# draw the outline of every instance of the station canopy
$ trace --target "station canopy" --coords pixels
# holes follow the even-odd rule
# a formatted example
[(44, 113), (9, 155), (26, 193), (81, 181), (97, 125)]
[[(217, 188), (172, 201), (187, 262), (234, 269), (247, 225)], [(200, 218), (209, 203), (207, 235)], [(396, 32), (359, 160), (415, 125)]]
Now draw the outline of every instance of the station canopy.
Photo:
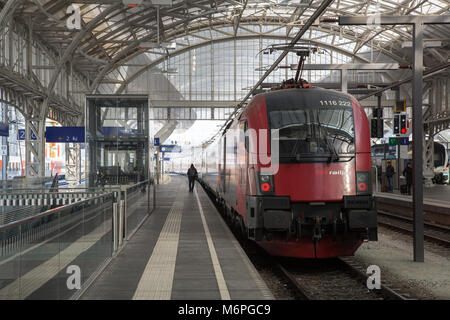
[[(30, 27), (44, 45), (61, 57), (60, 63), (66, 65), (69, 61), (72, 69), (85, 77), (87, 86), (84, 92), (73, 92), (74, 95), (88, 93), (115, 94), (149, 93), (151, 100), (160, 101), (240, 101), (279, 54), (265, 55), (263, 50), (274, 43), (288, 43), (324, 1), (322, 0), (152, 0), (81, 0), (77, 1), (59, 0), (12, 0), (14, 19)], [(337, 23), (322, 22), (327, 18), (336, 18), (340, 16), (395, 15), (442, 15), (450, 13), (450, 3), (444, 0), (364, 0), (334, 0), (303, 36), (301, 42), (322, 49), (305, 63), (314, 64), (364, 63), (373, 62), (412, 64), (412, 26), (401, 25), (391, 26), (341, 26)], [(426, 25), (424, 35), (425, 43), (424, 60), (425, 68), (448, 63), (450, 44), (450, 25)], [(223, 110), (214, 110), (205, 102), (201, 104), (187, 104), (188, 109), (178, 108), (175, 114), (168, 115), (168, 106), (155, 104), (161, 108), (150, 114), (153, 119), (162, 121), (179, 118), (184, 121), (202, 118), (224, 120), (233, 109), (233, 105), (222, 104)], [(382, 72), (352, 72), (350, 82), (391, 83), (410, 74), (410, 70), (393, 71), (387, 70)], [(266, 81), (277, 82), (292, 77), (295, 71), (288, 68), (299, 59), (290, 53)], [(340, 75), (336, 70), (310, 70), (303, 75), (310, 82), (338, 83)], [(79, 29), (67, 29), (77, 24), (76, 13), (80, 13)], [(4, 6), (11, 1), (0, 0)]]

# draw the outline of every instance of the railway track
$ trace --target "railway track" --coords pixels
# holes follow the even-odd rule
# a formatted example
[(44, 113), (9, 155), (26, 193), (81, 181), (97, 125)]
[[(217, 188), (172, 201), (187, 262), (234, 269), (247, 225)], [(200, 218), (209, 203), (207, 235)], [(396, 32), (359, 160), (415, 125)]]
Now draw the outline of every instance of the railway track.
[[(385, 227), (410, 235), (414, 234), (413, 233), (413, 219), (411, 218), (398, 215), (389, 212), (378, 210), (378, 224)], [(429, 241), (443, 245), (450, 248), (450, 228), (446, 226), (424, 222), (424, 238)]]
[[(274, 288), (268, 283), (271, 290), (277, 291), (282, 287), (281, 291), (288, 292), (293, 299), (312, 300), (410, 300), (410, 295), (397, 288), (393, 288), (389, 283), (382, 283), (380, 289), (368, 290), (367, 285), (367, 275), (365, 269), (351, 257), (343, 257), (335, 259), (318, 260), (298, 259), (276, 258), (269, 255), (252, 241), (247, 241), (236, 229), (229, 225), (230, 228), (253, 264), (267, 282), (267, 274), (271, 274), (269, 282), (278, 283)], [(212, 194), (207, 192), (220, 213), (222, 213)], [(223, 219), (228, 223), (226, 217), (222, 215)]]
[(366, 285), (368, 275), (365, 274), (365, 270), (351, 257), (343, 258), (306, 261), (299, 262), (298, 260), (283, 260), (278, 263), (278, 267), (284, 276), (298, 292), (298, 295), (307, 300), (407, 300), (411, 299), (410, 295), (397, 288), (393, 289), (387, 284), (381, 284), (381, 288), (369, 290)]

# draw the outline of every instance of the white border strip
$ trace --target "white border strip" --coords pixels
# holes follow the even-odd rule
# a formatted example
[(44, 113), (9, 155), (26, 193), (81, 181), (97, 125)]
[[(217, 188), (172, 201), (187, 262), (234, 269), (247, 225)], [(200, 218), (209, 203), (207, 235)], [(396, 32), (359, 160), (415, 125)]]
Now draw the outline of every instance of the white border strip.
[(210, 254), (212, 261), (217, 282), (222, 300), (231, 300), (230, 294), (228, 290), (218, 258), (211, 236), (204, 214), (198, 195), (196, 188), (195, 187), (194, 191), (197, 201), (200, 213), (205, 234), (207, 241)]
[(275, 299), (272, 293), (267, 286), (265, 282), (261, 277), (251, 261), (249, 259), (247, 255), (244, 251), (226, 223), (225, 222), (222, 217), (216, 209), (211, 199), (209, 198), (205, 189), (202, 189), (211, 207), (214, 208), (214, 212), (217, 216), (218, 219), (230, 241), (232, 242), (235, 248), (241, 257), (248, 270), (250, 275), (255, 282), (257, 286), (262, 293), (265, 299), (269, 300), (273, 300)]

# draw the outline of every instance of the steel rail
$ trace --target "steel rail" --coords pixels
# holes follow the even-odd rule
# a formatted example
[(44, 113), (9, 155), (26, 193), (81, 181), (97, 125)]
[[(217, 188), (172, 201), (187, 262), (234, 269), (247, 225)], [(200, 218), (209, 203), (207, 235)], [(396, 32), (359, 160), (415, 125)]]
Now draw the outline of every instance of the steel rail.
[[(361, 270), (360, 271), (360, 266), (355, 264), (349, 257), (340, 257), (336, 259), (345, 267), (345, 268), (351, 275), (357, 278), (358, 282), (364, 285), (369, 277)], [(283, 275), (291, 284), (298, 292), (302, 297), (308, 300), (315, 299), (307, 295), (307, 290), (302, 285), (296, 278), (296, 277), (287, 270), (279, 263), (275, 263)], [(380, 294), (383, 299), (398, 300), (408, 300), (411, 299), (391, 288), (391, 287), (384, 284), (380, 284), (381, 287), (377, 293)]]
[[(392, 221), (393, 222), (383, 221), (378, 221), (378, 224), (386, 227), (394, 229), (397, 231), (405, 233), (409, 235), (413, 235), (412, 224), (413, 222), (411, 218), (404, 217), (393, 214), (383, 211), (378, 211), (378, 215), (379, 214), (393, 220), (400, 220), (409, 225), (411, 225), (411, 228), (405, 226), (401, 226)], [(450, 240), (446, 239), (434, 234), (432, 230), (425, 230), (424, 235), (425, 239), (431, 242), (440, 244), (446, 246), (450, 246)], [(439, 229), (438, 232), (450, 233), (450, 229), (446, 226), (442, 226), (425, 222), (424, 225), (430, 228)]]

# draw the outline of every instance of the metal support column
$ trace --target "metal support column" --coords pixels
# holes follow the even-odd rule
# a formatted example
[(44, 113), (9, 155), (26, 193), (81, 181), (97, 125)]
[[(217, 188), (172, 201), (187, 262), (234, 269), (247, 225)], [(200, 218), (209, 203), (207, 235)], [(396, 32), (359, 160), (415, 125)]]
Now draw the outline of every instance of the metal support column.
[[(7, 180), (8, 178), (7, 168), (8, 166), (8, 155), (9, 151), (8, 144), (8, 137), (6, 136), (2, 136), (2, 151), (5, 150), (6, 154), (2, 153), (2, 176), (2, 180)], [(2, 122), (4, 123), (8, 123), (8, 106), (6, 103), (2, 103)], [(4, 149), (3, 150), (4, 146), (6, 146), (6, 149)]]
[(346, 93), (347, 93), (348, 83), (348, 70), (346, 68), (342, 68), (341, 71), (341, 92)]
[(424, 241), (423, 196), (423, 148), (422, 144), (423, 130), (422, 104), (423, 76), (423, 22), (420, 18), (413, 26), (413, 81), (412, 86), (413, 90), (412, 94), (413, 108), (413, 185), (414, 223), (413, 227), (414, 235), (414, 261), (420, 262), (424, 262)]
[[(413, 78), (412, 82), (413, 112), (413, 210), (414, 224), (413, 228), (414, 234), (414, 261), (420, 262), (424, 262), (424, 256), (423, 193), (423, 147), (422, 143), (423, 131), (423, 115), (422, 111), (423, 97), (423, 40), (424, 24), (450, 24), (450, 15), (440, 15), (416, 16), (407, 15), (403, 16), (376, 16), (376, 25), (413, 25)], [(340, 25), (374, 25), (374, 16), (341, 16), (338, 21)]]
[(67, 183), (71, 186), (77, 185), (80, 180), (81, 171), (80, 160), (80, 144), (76, 144), (66, 143), (65, 146), (65, 158), (66, 172), (65, 176)]
[(156, 160), (156, 178), (157, 184), (159, 184), (160, 178), (160, 167), (159, 150), (159, 146), (157, 147)]
[[(26, 178), (35, 177), (45, 177), (45, 120), (40, 120), (33, 118), (33, 111), (30, 111), (31, 114), (25, 115), (25, 143), (26, 165)], [(32, 139), (32, 133), (36, 140)], [(30, 104), (29, 108), (34, 108)], [(44, 124), (40, 123), (44, 121)]]

